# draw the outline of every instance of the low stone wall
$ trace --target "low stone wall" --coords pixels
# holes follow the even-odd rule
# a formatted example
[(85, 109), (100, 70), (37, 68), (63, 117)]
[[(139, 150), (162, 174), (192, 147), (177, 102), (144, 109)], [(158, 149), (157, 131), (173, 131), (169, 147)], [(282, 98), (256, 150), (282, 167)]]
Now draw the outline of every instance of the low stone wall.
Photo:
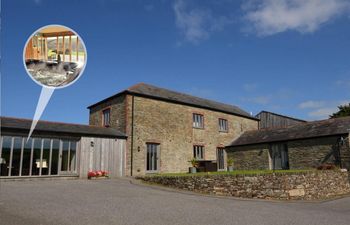
[(228, 174), (222, 175), (205, 175), (183, 176), (149, 176), (139, 177), (137, 178), (147, 182), (159, 184), (185, 190), (193, 191), (201, 193), (231, 196), (246, 198), (272, 199), (295, 200), (307, 200), (326, 199), (336, 196), (350, 193), (350, 175), (348, 172), (332, 171), (309, 171), (309, 172), (264, 174), (250, 175), (232, 175)]

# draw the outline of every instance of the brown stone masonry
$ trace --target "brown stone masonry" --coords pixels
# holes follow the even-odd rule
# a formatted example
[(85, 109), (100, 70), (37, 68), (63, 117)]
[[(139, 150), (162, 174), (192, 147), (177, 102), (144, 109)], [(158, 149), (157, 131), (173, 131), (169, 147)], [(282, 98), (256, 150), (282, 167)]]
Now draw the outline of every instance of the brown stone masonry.
[[(132, 175), (142, 175), (147, 173), (146, 168), (146, 158), (147, 142), (156, 142), (160, 144), (160, 149), (158, 173), (183, 172), (187, 171), (190, 166), (189, 160), (193, 159), (193, 145), (201, 143), (204, 147), (205, 160), (216, 160), (217, 156), (217, 147), (228, 145), (233, 139), (238, 137), (244, 131), (258, 128), (258, 121), (243, 117), (211, 110), (143, 97), (138, 96), (134, 96), (127, 94), (109, 100), (91, 108), (90, 117), (90, 125), (101, 125), (102, 123), (100, 115), (102, 108), (111, 107), (111, 127), (115, 127), (124, 132), (128, 135), (126, 158), (126, 171), (130, 176), (132, 167)], [(204, 117), (204, 129), (197, 129), (192, 127), (192, 113), (201, 113)], [(228, 120), (228, 132), (220, 132), (218, 118), (224, 118)]]
[(334, 171), (312, 171), (308, 172), (284, 173), (252, 175), (215, 175), (175, 176), (146, 176), (138, 178), (147, 182), (160, 184), (180, 189), (202, 193), (247, 198), (297, 200), (308, 200), (325, 199), (350, 193), (350, 174), (346, 172)]

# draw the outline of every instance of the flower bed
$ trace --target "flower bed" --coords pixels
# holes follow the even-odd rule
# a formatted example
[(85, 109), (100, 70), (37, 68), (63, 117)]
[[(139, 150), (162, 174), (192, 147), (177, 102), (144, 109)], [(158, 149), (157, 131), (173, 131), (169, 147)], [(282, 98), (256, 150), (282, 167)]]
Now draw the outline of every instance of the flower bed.
[(97, 171), (89, 171), (88, 174), (88, 179), (106, 178), (108, 178), (108, 172), (106, 171), (99, 170)]

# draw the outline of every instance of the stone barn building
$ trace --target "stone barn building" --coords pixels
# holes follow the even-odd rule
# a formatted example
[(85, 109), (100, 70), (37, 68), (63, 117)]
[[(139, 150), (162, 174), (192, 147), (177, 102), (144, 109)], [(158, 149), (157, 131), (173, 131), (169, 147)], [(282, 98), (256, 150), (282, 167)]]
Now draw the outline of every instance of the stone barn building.
[(302, 123), (284, 128), (274, 128), (259, 130), (247, 131), (234, 140), (231, 144), (226, 147), (228, 157), (233, 159), (235, 169), (242, 169), (246, 170), (259, 169), (303, 169), (314, 168), (325, 163), (330, 163), (342, 168), (350, 169), (349, 128), (350, 130), (350, 117), (330, 119), (325, 120)]
[(226, 169), (226, 156), (224, 147), (245, 131), (258, 129), (258, 119), (236, 106), (221, 103), (161, 88), (146, 84), (140, 83), (88, 107), (90, 111), (90, 125), (102, 126), (115, 128), (128, 135), (126, 154), (126, 174), (132, 176), (143, 175), (147, 173), (163, 173), (186, 172), (191, 165), (189, 161), (194, 158), (199, 162), (200, 171), (214, 171)]

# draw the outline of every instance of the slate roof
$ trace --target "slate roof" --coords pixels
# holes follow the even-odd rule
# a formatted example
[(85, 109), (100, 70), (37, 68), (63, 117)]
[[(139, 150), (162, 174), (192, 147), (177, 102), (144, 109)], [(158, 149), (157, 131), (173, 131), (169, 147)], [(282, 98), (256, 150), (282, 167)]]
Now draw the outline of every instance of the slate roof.
[(293, 140), (313, 138), (320, 137), (341, 135), (349, 133), (350, 129), (350, 116), (346, 117), (338, 118), (316, 121), (303, 123), (294, 125), (287, 128), (276, 128), (261, 130), (248, 131), (244, 132), (241, 136), (236, 139), (229, 145), (226, 147), (233, 147), (250, 145), (271, 143), (273, 142), (288, 141)]
[(128, 94), (145, 97), (176, 103), (181, 104), (188, 105), (201, 108), (237, 115), (251, 119), (256, 120), (260, 120), (250, 115), (248, 112), (243, 110), (236, 106), (222, 103), (182, 93), (166, 89), (143, 83), (139, 83), (127, 89), (112, 96), (94, 104), (89, 106), (89, 109), (100, 104), (113, 98), (124, 94)]
[[(126, 138), (127, 136), (123, 133), (115, 129), (96, 126), (85, 125), (79, 124), (73, 124), (57, 122), (43, 121), (39, 121), (33, 133), (39, 132), (64, 134), (68, 135), (81, 136), (86, 136), (107, 137)], [(5, 117), (0, 117), (1, 127), (1, 132), (8, 131), (16, 131), (29, 132), (31, 126), (32, 120), (28, 119), (17, 118)]]

